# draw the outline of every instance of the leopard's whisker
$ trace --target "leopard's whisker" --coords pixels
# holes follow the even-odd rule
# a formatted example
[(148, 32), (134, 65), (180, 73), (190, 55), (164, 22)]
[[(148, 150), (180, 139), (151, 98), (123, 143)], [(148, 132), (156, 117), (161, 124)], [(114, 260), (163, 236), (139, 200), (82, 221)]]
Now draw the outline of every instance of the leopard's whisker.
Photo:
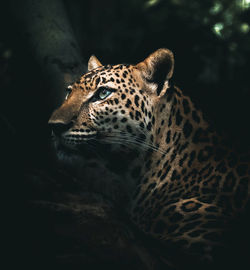
[[(165, 151), (163, 151), (159, 148), (150, 143), (146, 142), (143, 140), (139, 138), (133, 139), (129, 134), (123, 133), (122, 134), (122, 136), (117, 137), (117, 135), (113, 134), (108, 134), (107, 132), (106, 136), (108, 139), (108, 137), (113, 139), (107, 141), (110, 143), (112, 143), (120, 141), (122, 143), (123, 141), (123, 143), (127, 142), (128, 144), (132, 144), (131, 143), (135, 145), (140, 146), (147, 150), (150, 149), (156, 152), (158, 152), (162, 154), (165, 154)], [(121, 135), (121, 133), (117, 132), (116, 133), (120, 135)]]

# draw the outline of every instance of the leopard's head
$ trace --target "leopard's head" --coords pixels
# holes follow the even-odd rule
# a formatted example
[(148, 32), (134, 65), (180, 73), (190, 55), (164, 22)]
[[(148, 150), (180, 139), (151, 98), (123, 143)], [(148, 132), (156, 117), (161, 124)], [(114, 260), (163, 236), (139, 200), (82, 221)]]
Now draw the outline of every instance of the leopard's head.
[(172, 52), (166, 49), (159, 49), (150, 55), (143, 61), (136, 65), (126, 65), (122, 64), (114, 65), (107, 65), (103, 66), (95, 56), (91, 56), (88, 63), (88, 73), (84, 74), (79, 80), (68, 87), (66, 97), (61, 107), (54, 111), (49, 121), (56, 138), (62, 144), (69, 147), (80, 145), (89, 140), (97, 140), (106, 143), (119, 144), (133, 146), (144, 145), (148, 143), (152, 140), (152, 133), (154, 129), (155, 119), (154, 112), (163, 98), (168, 88), (168, 81), (171, 77), (173, 73), (174, 60)]

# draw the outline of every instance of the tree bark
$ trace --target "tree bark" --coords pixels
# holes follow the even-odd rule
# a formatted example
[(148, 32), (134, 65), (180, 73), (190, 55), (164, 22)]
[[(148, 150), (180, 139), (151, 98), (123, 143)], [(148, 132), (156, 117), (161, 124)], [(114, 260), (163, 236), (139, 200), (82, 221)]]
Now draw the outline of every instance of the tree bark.
[(65, 95), (65, 87), (86, 71), (86, 65), (71, 26), (62, 0), (38, 0), (27, 0), (19, 1), (11, 0), (11, 9), (23, 34), (27, 37), (27, 43), (31, 52), (34, 56), (42, 69), (44, 77), (51, 89), (51, 106), (55, 108), (60, 105)]

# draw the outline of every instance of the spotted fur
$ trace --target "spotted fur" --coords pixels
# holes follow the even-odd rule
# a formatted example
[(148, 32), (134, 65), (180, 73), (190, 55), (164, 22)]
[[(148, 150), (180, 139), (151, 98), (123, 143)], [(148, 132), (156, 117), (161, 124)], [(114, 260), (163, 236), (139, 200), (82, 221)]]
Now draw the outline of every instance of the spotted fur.
[[(168, 83), (172, 75), (174, 62), (172, 53), (166, 49), (159, 49), (142, 62), (136, 65), (109, 65), (103, 66), (93, 55), (89, 60), (89, 71), (70, 87), (70, 93), (60, 108), (53, 113), (49, 121), (55, 132), (60, 143), (70, 147), (92, 140), (139, 149), (140, 154), (137, 159), (128, 170), (129, 177), (134, 180), (136, 186), (131, 204), (130, 215), (134, 223), (145, 233), (159, 240), (167, 245), (175, 245), (187, 253), (205, 257), (210, 260), (212, 251), (220, 244), (220, 239), (231, 219), (235, 218), (245, 208), (249, 198), (249, 155), (238, 156), (217, 134), (204, 118), (202, 112), (197, 109), (189, 97), (185, 96), (180, 89)], [(100, 93), (106, 93), (111, 93), (105, 98), (101, 100)]]

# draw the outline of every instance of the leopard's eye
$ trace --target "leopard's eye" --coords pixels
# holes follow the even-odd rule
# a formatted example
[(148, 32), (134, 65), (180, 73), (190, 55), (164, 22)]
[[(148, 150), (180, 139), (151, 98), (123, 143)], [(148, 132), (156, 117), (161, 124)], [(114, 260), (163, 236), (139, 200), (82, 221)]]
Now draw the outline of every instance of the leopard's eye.
[(72, 91), (72, 87), (70, 86), (66, 89), (66, 93), (65, 100), (67, 100)]
[(108, 89), (104, 88), (100, 90), (98, 95), (101, 100), (102, 98), (102, 100), (109, 96), (109, 95), (113, 92)]

